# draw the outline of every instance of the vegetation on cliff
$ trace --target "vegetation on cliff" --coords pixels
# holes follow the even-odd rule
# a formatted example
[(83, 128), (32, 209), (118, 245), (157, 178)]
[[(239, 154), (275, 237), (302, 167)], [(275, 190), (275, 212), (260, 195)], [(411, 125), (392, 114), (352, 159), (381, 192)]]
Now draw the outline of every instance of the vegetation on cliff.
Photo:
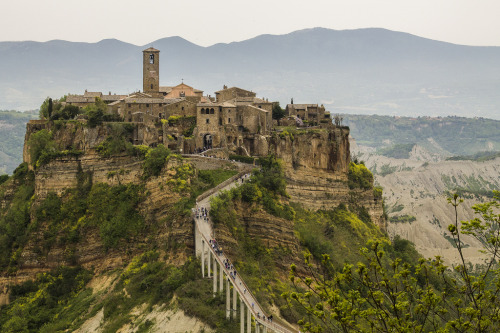
[[(284, 295), (290, 302), (302, 306), (307, 315), (298, 322), (303, 329), (312, 332), (365, 331), (464, 332), (491, 332), (498, 331), (500, 327), (499, 307), (500, 281), (500, 270), (498, 263), (500, 248), (500, 193), (496, 192), (495, 199), (487, 203), (475, 205), (474, 209), (478, 217), (472, 220), (459, 223), (457, 209), (461, 201), (456, 194), (449, 201), (455, 209), (455, 222), (448, 226), (450, 237), (460, 255), (461, 263), (451, 268), (446, 266), (439, 256), (433, 259), (420, 259), (416, 265), (398, 257), (387, 258), (387, 245), (382, 241), (371, 241), (368, 245), (360, 250), (365, 260), (355, 265), (348, 263), (339, 268), (334, 264), (330, 255), (323, 255), (319, 270), (310, 255), (306, 255), (307, 276), (298, 272), (297, 266), (292, 265), (290, 278), (297, 290)], [(484, 243), (484, 252), (489, 255), (482, 269), (476, 270), (467, 263), (463, 252), (464, 246), (461, 240), (461, 234), (467, 234)]]
[[(312, 261), (319, 263), (325, 254), (331, 255), (335, 268), (341, 268), (346, 263), (353, 263), (361, 260), (358, 250), (370, 239), (376, 239), (387, 243), (390, 258), (403, 258), (404, 262), (416, 264), (419, 257), (411, 242), (397, 238), (391, 243), (388, 239), (371, 220), (369, 215), (364, 207), (353, 203), (348, 206), (344, 203), (330, 210), (310, 211), (299, 203), (290, 203), (285, 190), (286, 185), (282, 169), (279, 161), (272, 157), (261, 161), (262, 169), (254, 172), (250, 180), (246, 183), (220, 195), (212, 200), (210, 213), (215, 225), (216, 233), (229, 233), (231, 239), (235, 239), (237, 243), (226, 246), (237, 246), (227, 250), (235, 257), (234, 264), (266, 310), (278, 306), (282, 316), (291, 322), (296, 322), (308, 314), (304, 308), (287, 302), (281, 295), (289, 295), (292, 287), (284, 278), (287, 266), (294, 262), (298, 267), (302, 267), (299, 256), (302, 251), (312, 254)], [(269, 236), (263, 234), (268, 231), (252, 230), (257, 227), (249, 225), (254, 215), (262, 219), (262, 211), (276, 218), (268, 217), (270, 230), (289, 224), (295, 233), (300, 251), (290, 245), (269, 246)], [(353, 179), (356, 188), (364, 187), (372, 188), (371, 172), (370, 174)], [(365, 166), (353, 164), (358, 170)], [(277, 237), (286, 237), (281, 234)], [(306, 268), (301, 268), (302, 273)]]
[(0, 195), (5, 196), (7, 191), (11, 190), (14, 193), (7, 199), (5, 208), (0, 208), (0, 270), (5, 270), (9, 267), (9, 272), (15, 271), (17, 266), (19, 257), (28, 238), (27, 233), (30, 221), (31, 201), (34, 191), (34, 173), (28, 170), (27, 164), (23, 163), (14, 171), (14, 175), (11, 179), (0, 186)]
[(54, 121), (59, 120), (71, 120), (80, 115), (85, 119), (87, 119), (88, 126), (93, 128), (101, 124), (105, 121), (122, 121), (122, 118), (116, 115), (110, 114), (107, 113), (107, 104), (99, 98), (96, 98), (95, 103), (86, 106), (82, 109), (77, 106), (68, 104), (64, 105), (63, 104), (66, 100), (66, 95), (57, 100), (53, 100), (49, 97), (47, 97), (40, 107), (40, 118)]
[[(92, 276), (92, 272), (79, 268), (61, 267), (50, 273), (39, 274), (36, 280), (26, 282), (13, 288), (11, 294), (11, 303), (1, 308), (0, 315), (0, 329), (4, 332), (60, 332), (77, 329), (86, 321), (102, 311), (103, 316), (102, 332), (116, 332), (125, 325), (130, 325), (139, 332), (146, 332), (155, 324), (154, 319), (144, 318), (157, 309), (174, 311), (183, 310), (188, 316), (195, 316), (219, 332), (231, 332), (232, 325), (224, 320), (225, 300), (220, 297), (213, 298), (210, 281), (201, 278), (200, 261), (192, 259), (180, 266), (166, 264), (157, 251), (151, 250), (133, 258), (125, 268), (108, 274), (113, 283), (109, 287), (95, 290), (85, 285)], [(143, 309), (145, 315), (139, 319), (137, 313), (138, 309)]]
[(351, 161), (349, 165), (348, 178), (348, 184), (350, 189), (361, 189), (365, 190), (373, 187), (373, 175), (363, 163), (356, 164), (355, 162)]
[[(0, 331), (5, 332), (52, 332), (77, 329), (86, 320), (103, 311), (105, 323), (103, 327), (105, 332), (114, 332), (124, 325), (131, 323), (144, 332), (155, 323), (150, 320), (139, 321), (131, 314), (132, 310), (147, 305), (146, 314), (161, 306), (162, 311), (181, 309), (188, 315), (200, 318), (209, 326), (222, 332), (231, 332), (230, 324), (224, 320), (224, 299), (212, 296), (211, 283), (201, 278), (200, 263), (191, 258), (183, 265), (174, 266), (165, 263), (172, 253), (169, 249), (185, 248), (187, 244), (178, 244), (174, 238), (160, 243), (152, 235), (158, 234), (158, 225), (164, 222), (148, 220), (142, 205), (147, 194), (144, 187), (148, 181), (157, 181), (157, 170), (162, 170), (168, 161), (165, 147), (148, 148), (144, 158), (145, 170), (151, 170), (150, 176), (139, 184), (123, 184), (113, 185), (93, 182), (92, 172), (79, 169), (77, 187), (66, 190), (63, 194), (48, 193), (44, 199), (37, 201), (34, 195), (34, 171), (28, 171), (27, 164), (22, 164), (10, 178), (0, 186), (1, 197), (7, 205), (0, 213), (0, 268), (4, 273), (13, 274), (26, 264), (21, 256), (27, 245), (37, 256), (37, 260), (43, 260), (55, 249), (63, 249), (63, 262), (74, 267), (61, 267), (54, 271), (39, 275), (35, 281), (29, 281), (13, 288), (10, 297), (10, 304), (0, 308)], [(185, 161), (167, 172), (173, 174), (174, 183), (162, 182), (162, 191), (173, 191), (179, 193), (181, 198), (176, 208), (172, 202), (164, 218), (175, 219), (175, 215), (192, 207), (196, 196), (234, 175), (235, 170), (197, 170)], [(94, 292), (86, 285), (93, 273), (79, 267), (79, 249), (91, 238), (96, 237), (106, 251), (140, 252), (123, 271), (120, 267), (111, 275), (119, 277), (109, 290)]]

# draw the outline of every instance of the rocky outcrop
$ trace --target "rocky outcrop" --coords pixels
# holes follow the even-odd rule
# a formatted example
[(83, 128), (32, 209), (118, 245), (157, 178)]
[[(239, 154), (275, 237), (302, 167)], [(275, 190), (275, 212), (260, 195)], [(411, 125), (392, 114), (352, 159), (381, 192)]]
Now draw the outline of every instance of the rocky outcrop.
[(349, 137), (349, 128), (338, 126), (333, 128), (323, 129), (304, 129), (289, 133), (278, 133), (270, 138), (269, 152), (284, 161), (285, 175), (287, 182), (287, 191), (292, 201), (297, 202), (309, 209), (331, 209), (342, 203), (346, 204), (350, 203), (365, 207), (368, 211), (373, 222), (385, 229), (385, 220), (383, 216), (383, 206), (382, 201), (375, 198), (371, 189), (364, 191), (350, 189), (348, 185), (348, 173), (350, 160)]
[[(280, 270), (286, 272), (289, 268), (290, 263), (294, 262), (300, 265), (302, 264), (299, 239), (295, 236), (293, 221), (288, 220), (271, 215), (262, 210), (255, 210), (255, 206), (239, 203), (236, 209), (237, 218), (240, 228), (244, 229), (249, 238), (270, 250), (282, 251), (283, 255), (278, 263)], [(214, 225), (214, 232), (215, 236), (227, 255), (235, 261), (244, 259), (237, 256), (238, 248), (244, 244), (240, 244), (226, 225)]]

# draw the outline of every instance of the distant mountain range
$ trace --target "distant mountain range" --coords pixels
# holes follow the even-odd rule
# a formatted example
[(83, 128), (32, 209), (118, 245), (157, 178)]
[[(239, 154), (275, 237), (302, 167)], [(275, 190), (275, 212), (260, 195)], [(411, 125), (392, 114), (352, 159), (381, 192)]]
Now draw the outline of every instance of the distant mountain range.
[(129, 93), (142, 88), (141, 51), (150, 45), (160, 50), (160, 85), (175, 85), (183, 81), (210, 94), (226, 85), (243, 87), (257, 92), (259, 96), (286, 103), (293, 97), (296, 103), (321, 103), (334, 112), (417, 116), (442, 115), (476, 116), (500, 119), (500, 47), (477, 47), (456, 45), (427, 39), (404, 33), (381, 29), (335, 30), (315, 28), (279, 35), (262, 35), (245, 41), (202, 47), (178, 37), (164, 38), (142, 46), (138, 46), (112, 39), (91, 43), (79, 43), (56, 40), (47, 42), (0, 42), (0, 109), (14, 109), (23, 110), (37, 108), (46, 96), (58, 97), (68, 93), (81, 93), (85, 90), (122, 93)]

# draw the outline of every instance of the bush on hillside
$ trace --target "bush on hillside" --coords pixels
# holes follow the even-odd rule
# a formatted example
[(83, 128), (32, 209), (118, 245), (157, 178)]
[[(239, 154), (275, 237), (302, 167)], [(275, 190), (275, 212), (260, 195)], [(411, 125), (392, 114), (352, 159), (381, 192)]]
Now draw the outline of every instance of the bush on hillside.
[(364, 164), (355, 164), (354, 162), (350, 162), (349, 166), (348, 177), (348, 184), (350, 189), (357, 189), (357, 188), (365, 190), (372, 188), (373, 184), (373, 174), (368, 170)]

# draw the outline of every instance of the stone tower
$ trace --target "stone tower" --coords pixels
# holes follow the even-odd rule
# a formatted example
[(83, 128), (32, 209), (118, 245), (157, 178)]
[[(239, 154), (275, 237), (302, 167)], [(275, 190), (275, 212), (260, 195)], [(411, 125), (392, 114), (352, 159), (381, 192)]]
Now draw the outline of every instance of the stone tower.
[(151, 47), (143, 51), (143, 93), (151, 94), (154, 98), (159, 96), (159, 50), (158, 50)]

